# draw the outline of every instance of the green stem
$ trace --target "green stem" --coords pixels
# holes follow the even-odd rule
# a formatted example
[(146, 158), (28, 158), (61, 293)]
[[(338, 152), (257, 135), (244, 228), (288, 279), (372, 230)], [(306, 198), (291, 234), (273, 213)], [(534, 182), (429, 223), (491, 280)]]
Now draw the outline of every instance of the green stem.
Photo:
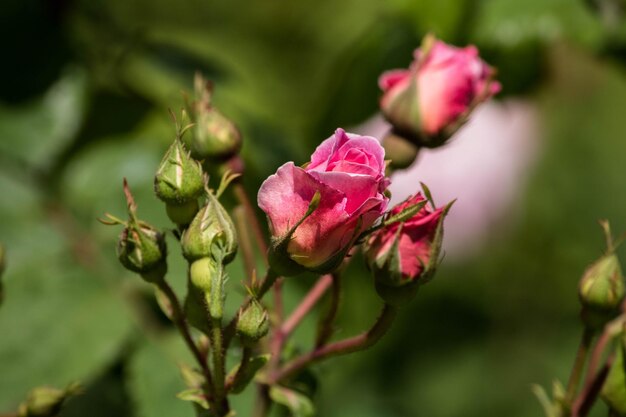
[(198, 363), (206, 380), (207, 385), (207, 389), (205, 393), (208, 399), (211, 399), (214, 393), (214, 385), (212, 377), (205, 358), (194, 341), (177, 297), (173, 290), (165, 280), (160, 280), (156, 284), (169, 301), (172, 309), (172, 320), (178, 329), (189, 349)]
[(212, 324), (210, 332), (210, 337), (212, 348), (213, 374), (214, 378), (215, 398), (215, 412), (217, 413), (217, 417), (221, 417), (225, 416), (231, 411), (226, 397), (225, 382), (225, 353), (223, 345), (223, 337), (221, 325), (221, 320), (212, 320)]
[(380, 315), (372, 327), (367, 331), (357, 336), (339, 341), (326, 345), (318, 347), (312, 351), (297, 358), (288, 363), (275, 375), (270, 379), (270, 384), (276, 383), (293, 375), (302, 369), (314, 363), (333, 356), (342, 355), (366, 349), (372, 346), (378, 342), (390, 328), (397, 314), (397, 309), (389, 304), (385, 304)]
[(571, 405), (576, 395), (585, 364), (593, 337), (593, 332), (587, 328), (585, 328), (581, 337), (581, 339), (572, 370), (569, 379), (566, 392), (566, 402)]

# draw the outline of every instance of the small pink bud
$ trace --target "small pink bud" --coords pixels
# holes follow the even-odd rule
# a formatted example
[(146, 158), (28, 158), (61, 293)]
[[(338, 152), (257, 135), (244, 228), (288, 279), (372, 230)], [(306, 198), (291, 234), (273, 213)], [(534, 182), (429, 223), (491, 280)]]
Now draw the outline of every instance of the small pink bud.
[[(411, 284), (422, 284), (431, 278), (439, 262), (439, 255), (441, 247), (443, 230), (443, 220), (449, 206), (432, 211), (426, 207), (424, 196), (418, 193), (392, 209), (384, 226), (372, 234), (366, 243), (366, 257), (369, 267), (373, 271), (379, 292), (393, 292), (394, 288), (404, 287)], [(393, 222), (392, 220), (412, 207), (420, 209), (408, 219)]]
[(466, 122), (472, 110), (501, 90), (499, 82), (494, 81), (495, 71), (479, 58), (477, 47), (472, 46), (461, 48), (453, 47), (428, 35), (424, 40), (421, 48), (415, 50), (413, 62), (407, 70), (403, 69), (388, 71), (379, 78), (379, 86), (384, 91), (380, 103), (381, 110), (386, 119), (391, 123), (396, 134), (403, 136), (421, 146), (428, 147), (440, 146)]

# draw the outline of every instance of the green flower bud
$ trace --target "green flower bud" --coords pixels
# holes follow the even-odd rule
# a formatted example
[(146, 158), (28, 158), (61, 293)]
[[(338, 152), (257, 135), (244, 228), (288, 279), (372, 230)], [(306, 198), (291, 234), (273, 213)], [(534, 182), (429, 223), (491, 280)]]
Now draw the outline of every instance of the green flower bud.
[(108, 220), (99, 219), (104, 225), (125, 225), (118, 241), (116, 251), (119, 260), (128, 270), (139, 273), (147, 282), (156, 282), (164, 277), (167, 269), (166, 258), (166, 245), (164, 235), (154, 227), (145, 222), (138, 220), (136, 213), (137, 208), (127, 183), (125, 178), (123, 185), (128, 207), (129, 221), (123, 221), (107, 213)]
[(589, 267), (580, 281), (579, 286), (579, 297), (583, 307), (583, 319), (587, 325), (596, 328), (602, 326), (616, 315), (618, 311), (625, 294), (624, 280), (618, 258), (614, 253), (611, 252), (598, 260)]
[(207, 203), (199, 211), (189, 226), (184, 232), (181, 239), (183, 254), (187, 260), (191, 262), (200, 258), (209, 257), (226, 264), (234, 259), (238, 246), (235, 228), (231, 218), (225, 209), (211, 191), (207, 191)]
[(18, 413), (18, 417), (52, 417), (57, 416), (60, 412), (64, 402), (78, 391), (78, 385), (72, 385), (64, 390), (48, 387), (38, 387), (30, 391), (25, 402), (20, 405)]
[(243, 344), (249, 346), (253, 345), (268, 333), (269, 329), (269, 321), (267, 312), (260, 303), (256, 301), (252, 301), (240, 314), (237, 323), (237, 332), (240, 337)]
[(117, 250), (117, 255), (121, 263), (129, 270), (141, 274), (143, 278), (150, 282), (157, 280), (165, 274), (166, 268), (166, 246), (164, 235), (151, 226), (143, 222), (135, 223), (131, 221), (128, 225), (122, 232), (118, 241)]
[(194, 104), (194, 125), (191, 136), (189, 136), (186, 142), (190, 149), (193, 157), (199, 160), (209, 159), (212, 160), (222, 160), (227, 159), (237, 154), (241, 147), (242, 141), (241, 134), (233, 122), (226, 117), (211, 104), (211, 96), (212, 92), (211, 85), (202, 76), (198, 74), (195, 80), (195, 93), (197, 100)]
[(197, 211), (197, 199), (203, 191), (204, 182), (202, 168), (199, 162), (192, 158), (180, 139), (183, 132), (179, 132), (178, 136), (167, 151), (156, 173), (154, 183), (155, 192), (158, 198), (167, 204), (167, 213), (171, 220), (177, 224), (188, 225)]

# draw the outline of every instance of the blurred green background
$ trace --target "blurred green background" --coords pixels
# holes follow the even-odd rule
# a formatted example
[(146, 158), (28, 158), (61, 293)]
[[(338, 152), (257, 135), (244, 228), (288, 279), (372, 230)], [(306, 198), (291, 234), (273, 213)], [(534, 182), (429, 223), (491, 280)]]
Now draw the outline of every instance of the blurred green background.
[[(428, 31), (455, 45), (476, 44), (486, 60), (498, 68), (503, 90), (498, 99), (516, 96), (529, 100), (540, 114), (540, 156), (524, 189), (520, 189), (508, 233), (494, 234), (477, 258), (445, 262), (435, 281), (424, 288), (384, 341), (368, 352), (334, 359), (314, 368), (321, 383), (315, 396), (320, 416), (392, 417), (397, 416), (539, 416), (542, 412), (530, 389), (531, 382), (549, 386), (553, 378), (566, 380), (580, 334), (576, 288), (579, 275), (604, 249), (597, 218), (610, 218), (615, 231), (626, 231), (626, 39), (619, 14), (580, 0), (418, 0), (219, 1), (209, 0), (4, 0), (0, 6), (0, 36), (3, 46), (0, 89), (0, 240), (7, 248), (6, 299), (0, 310), (0, 412), (13, 410), (32, 386), (47, 384), (62, 386), (78, 379), (85, 384), (85, 393), (70, 402), (63, 416), (192, 416), (192, 407), (174, 397), (183, 387), (176, 363), (188, 359), (174, 332), (152, 301), (150, 289), (116, 263), (114, 247), (118, 231), (94, 221), (105, 212), (124, 214), (121, 179), (127, 177), (136, 195), (141, 216), (156, 225), (169, 227), (162, 206), (152, 194), (153, 173), (174, 132), (166, 110), (182, 106), (180, 90), (191, 90), (193, 73), (199, 69), (216, 83), (215, 103), (240, 126), (245, 138), (246, 186), (253, 197), (262, 180), (288, 159), (302, 164), (318, 143), (338, 126), (357, 125), (377, 111), (377, 76), (385, 69), (407, 66), (412, 51)], [(367, 273), (357, 258), (346, 276), (339, 337), (367, 328), (380, 307)], [(287, 281), (288, 306), (292, 306), (313, 282), (307, 277)], [(184, 267), (176, 248), (170, 255), (173, 285), (183, 287)], [(316, 324), (312, 318), (297, 332), (293, 348), (305, 348)], [(234, 265), (230, 285), (234, 300), (241, 295), (241, 268)], [(240, 415), (250, 415), (251, 391), (234, 400)]]

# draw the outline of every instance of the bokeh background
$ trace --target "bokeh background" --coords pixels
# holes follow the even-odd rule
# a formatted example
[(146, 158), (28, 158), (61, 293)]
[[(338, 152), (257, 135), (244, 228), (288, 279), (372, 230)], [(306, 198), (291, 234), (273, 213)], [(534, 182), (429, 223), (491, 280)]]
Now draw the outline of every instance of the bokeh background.
[[(84, 394), (70, 401), (62, 416), (193, 416), (191, 407), (174, 396), (184, 388), (176, 364), (188, 359), (175, 333), (153, 303), (150, 288), (118, 265), (113, 251), (118, 229), (104, 227), (94, 220), (106, 211), (123, 216), (122, 177), (127, 177), (137, 197), (142, 218), (168, 228), (163, 207), (152, 194), (152, 177), (174, 131), (166, 110), (182, 106), (180, 91), (191, 89), (194, 71), (200, 70), (216, 83), (215, 103), (240, 126), (245, 138), (246, 187), (254, 197), (261, 181), (288, 159), (303, 164), (315, 146), (338, 126), (379, 133), (377, 76), (385, 69), (406, 66), (423, 35), (430, 31), (451, 44), (476, 44), (487, 61), (498, 68), (503, 91), (495, 101), (483, 108), (447, 149), (421, 155), (418, 168), (398, 179), (395, 194), (410, 193), (419, 180), (427, 180), (439, 201), (460, 196), (448, 229), (448, 254), (435, 280), (423, 289), (386, 338), (370, 351), (329, 361), (314, 368), (319, 383), (315, 397), (320, 417), (465, 416), (539, 416), (542, 412), (530, 389), (532, 382), (549, 386), (554, 378), (566, 380), (579, 338), (577, 281), (587, 265), (603, 252), (603, 240), (597, 219), (609, 218), (616, 233), (626, 230), (626, 40), (620, 0), (417, 0), (218, 1), (212, 0), (3, 0), (0, 9), (2, 60), (0, 67), (0, 241), (7, 247), (6, 298), (0, 309), (0, 412), (14, 410), (32, 386), (46, 384), (62, 386), (79, 379), (85, 386)], [(370, 278), (358, 255), (347, 272), (338, 336), (348, 336), (369, 326), (380, 308)], [(288, 308), (312, 285), (312, 276), (286, 282)], [(315, 317), (305, 322), (292, 341), (292, 349), (305, 349), (315, 328)], [(170, 255), (173, 285), (184, 287), (184, 265), (176, 248)], [(242, 268), (235, 263), (231, 271), (231, 301), (241, 297)], [(234, 400), (241, 416), (249, 415), (252, 395), (249, 391)]]

